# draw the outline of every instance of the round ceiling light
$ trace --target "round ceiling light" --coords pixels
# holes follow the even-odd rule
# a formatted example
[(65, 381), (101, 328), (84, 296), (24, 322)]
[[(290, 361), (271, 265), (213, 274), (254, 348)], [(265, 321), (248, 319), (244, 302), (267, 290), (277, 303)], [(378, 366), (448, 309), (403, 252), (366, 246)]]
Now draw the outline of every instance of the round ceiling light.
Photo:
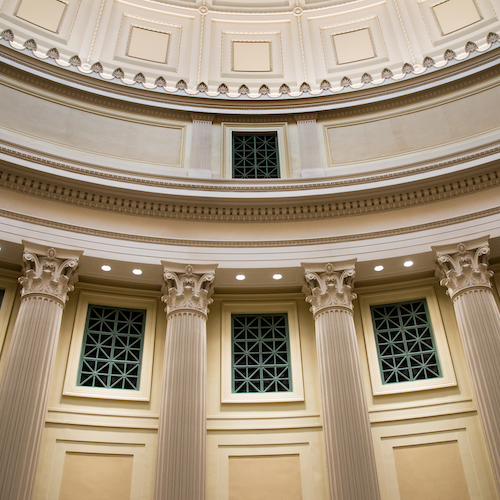
[(142, 274), (142, 270), (140, 269), (135, 269), (131, 272), (136, 275), (140, 275)]
[(245, 279), (246, 278), (245, 275), (239, 274), (241, 275), (237, 275), (236, 278), (237, 280), (241, 281)]
[(413, 266), (414, 262), (413, 264), (413, 261), (409, 260), (407, 261), (405, 261), (404, 264), (405, 267), (409, 267)]
[(101, 270), (106, 271), (106, 272), (111, 271), (111, 266), (107, 265), (102, 265), (101, 268)]
[(282, 274), (277, 273), (273, 275), (273, 279), (275, 280), (279, 280), (282, 279), (283, 275), (282, 277)]
[(384, 266), (380, 265), (378, 265), (374, 267), (374, 270), (378, 272), (382, 271), (384, 268)]

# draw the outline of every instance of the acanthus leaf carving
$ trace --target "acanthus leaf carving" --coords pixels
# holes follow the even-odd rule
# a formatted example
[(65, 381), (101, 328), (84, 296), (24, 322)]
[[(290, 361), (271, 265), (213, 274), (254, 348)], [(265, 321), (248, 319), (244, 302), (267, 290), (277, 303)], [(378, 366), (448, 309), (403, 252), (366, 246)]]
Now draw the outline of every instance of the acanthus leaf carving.
[(40, 253), (27, 248), (23, 254), (23, 259), (24, 275), (19, 278), (19, 282), (21, 286), (21, 297), (33, 294), (47, 295), (58, 300), (64, 305), (67, 300), (67, 294), (74, 289), (73, 285), (77, 278), (77, 271), (79, 262), (78, 257), (74, 257), (65, 259), (57, 257), (57, 251), (53, 248), (49, 248), (45, 253)]
[(186, 265), (183, 271), (169, 270), (166, 266), (164, 269), (164, 294), (161, 299), (166, 305), (165, 312), (169, 315), (179, 310), (191, 310), (207, 316), (209, 311), (208, 307), (213, 301), (212, 296), (214, 289), (215, 270), (216, 266), (211, 266), (212, 269), (206, 272), (197, 272), (193, 265)]
[(353, 263), (340, 270), (332, 263), (327, 263), (324, 268), (324, 271), (316, 271), (308, 270), (308, 265), (302, 265), (305, 269), (305, 283), (302, 290), (306, 295), (306, 301), (311, 305), (310, 309), (314, 316), (326, 310), (335, 308), (346, 309), (352, 311), (353, 306), (352, 302), (357, 297), (353, 290), (355, 275), (355, 271)]
[(458, 243), (456, 253), (441, 253), (437, 250), (438, 255), (437, 260), (438, 271), (441, 276), (440, 285), (447, 287), (447, 294), (453, 299), (457, 297), (460, 293), (469, 289), (480, 288), (487, 288), (491, 289), (491, 284), (490, 279), (494, 273), (488, 269), (488, 261), (490, 250), (489, 245), (486, 243), (471, 249), (464, 243)]

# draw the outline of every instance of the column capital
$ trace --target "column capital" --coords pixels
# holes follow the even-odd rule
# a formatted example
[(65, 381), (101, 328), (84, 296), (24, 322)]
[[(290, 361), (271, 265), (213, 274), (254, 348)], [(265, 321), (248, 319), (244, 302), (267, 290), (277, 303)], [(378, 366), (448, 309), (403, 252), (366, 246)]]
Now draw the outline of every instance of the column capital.
[(164, 280), (164, 294), (161, 300), (166, 303), (165, 312), (169, 315), (180, 310), (190, 310), (200, 313), (206, 317), (209, 311), (208, 307), (213, 301), (212, 296), (214, 289), (215, 270), (218, 264), (206, 265), (198, 265), (182, 264), (162, 261), (164, 268), (164, 272), (163, 276)]
[(352, 312), (353, 307), (352, 302), (357, 296), (353, 293), (353, 289), (355, 274), (355, 260), (335, 263), (317, 264), (302, 263), (305, 273), (305, 283), (302, 290), (306, 295), (306, 301), (312, 305), (310, 309), (314, 316), (328, 309), (345, 309)]
[(23, 259), (23, 267), (24, 275), (19, 278), (19, 282), (22, 288), (21, 293), (22, 299), (26, 296), (34, 294), (41, 295), (46, 295), (61, 302), (63, 306), (67, 300), (67, 294), (74, 289), (73, 285), (77, 279), (77, 271), (80, 257), (84, 251), (69, 250), (54, 248), (23, 241), (24, 246)]
[(441, 278), (440, 284), (447, 287), (447, 294), (453, 299), (458, 296), (461, 292), (471, 289), (478, 288), (487, 288), (491, 289), (490, 279), (494, 273), (488, 269), (488, 262), (490, 250), (488, 242), (488, 235), (484, 238), (462, 242), (457, 244), (451, 245), (432, 247), (437, 256), (437, 275)]

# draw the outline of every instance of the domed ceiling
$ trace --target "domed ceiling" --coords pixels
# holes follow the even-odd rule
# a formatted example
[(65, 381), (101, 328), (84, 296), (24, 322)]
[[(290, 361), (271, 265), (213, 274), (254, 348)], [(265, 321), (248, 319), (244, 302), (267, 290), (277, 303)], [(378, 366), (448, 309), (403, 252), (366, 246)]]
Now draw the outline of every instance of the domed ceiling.
[(498, 46), (499, 17), (498, 6), (486, 0), (327, 0), (323, 1), (305, 0), (180, 0), (167, 2), (146, 0), (5, 0), (0, 12), (0, 27), (2, 45), (72, 71), (119, 84), (176, 94), (218, 98), (275, 99), (324, 95), (374, 87), (413, 78), (473, 58)]

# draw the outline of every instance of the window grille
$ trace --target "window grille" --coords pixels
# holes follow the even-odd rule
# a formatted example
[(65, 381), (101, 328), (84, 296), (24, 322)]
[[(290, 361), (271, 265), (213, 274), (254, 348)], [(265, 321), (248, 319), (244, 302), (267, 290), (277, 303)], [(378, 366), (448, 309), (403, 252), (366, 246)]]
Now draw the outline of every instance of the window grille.
[(280, 178), (277, 136), (276, 133), (262, 133), (258, 134), (248, 133), (233, 133), (232, 158), (233, 156), (233, 178), (244, 179), (257, 179)]
[(254, 393), (287, 392), (292, 391), (292, 385), (287, 314), (232, 314), (232, 389), (233, 393)]
[(3, 299), (5, 291), (6, 290), (0, 289), (0, 308), (3, 300)]
[(371, 311), (383, 384), (439, 378), (442, 374), (436, 349), (426, 299), (385, 305), (371, 306)]
[(139, 390), (140, 372), (146, 311), (140, 310), (93, 305), (89, 305), (84, 334), (82, 352), (78, 376), (78, 385), (83, 386), (120, 389)]

